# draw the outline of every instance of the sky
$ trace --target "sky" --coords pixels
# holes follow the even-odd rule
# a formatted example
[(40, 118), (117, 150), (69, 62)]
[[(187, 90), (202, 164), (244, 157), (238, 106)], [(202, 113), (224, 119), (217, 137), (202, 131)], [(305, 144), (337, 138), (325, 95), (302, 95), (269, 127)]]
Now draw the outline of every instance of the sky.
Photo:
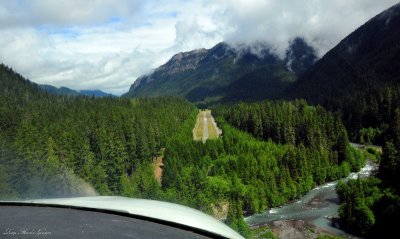
[(209, 48), (222, 41), (235, 45), (240, 43), (251, 44), (261, 42), (268, 44), (279, 56), (283, 54), (292, 38), (302, 37), (317, 50), (320, 57), (358, 27), (382, 11), (397, 3), (397, 0), (209, 0), (31, 0), (0, 0), (0, 62), (9, 66), (30, 80), (40, 84), (50, 84), (58, 87), (63, 86), (78, 90), (89, 89), (98, 89), (118, 95), (126, 93), (136, 78), (165, 63), (176, 53), (201, 48)]

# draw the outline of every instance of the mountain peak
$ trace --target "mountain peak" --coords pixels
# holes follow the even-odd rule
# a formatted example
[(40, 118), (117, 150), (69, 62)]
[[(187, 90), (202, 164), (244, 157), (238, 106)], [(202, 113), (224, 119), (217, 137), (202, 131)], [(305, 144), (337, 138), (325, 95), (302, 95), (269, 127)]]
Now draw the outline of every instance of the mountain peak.
[(207, 55), (204, 60), (206, 62), (210, 62), (224, 58), (229, 57), (231, 57), (235, 55), (235, 49), (227, 43), (225, 42), (221, 42), (219, 43), (210, 49), (208, 51)]
[(186, 60), (191, 57), (195, 55), (199, 55), (199, 56), (203, 55), (208, 51), (204, 48), (200, 48), (202, 49), (196, 49), (191, 51), (185, 52), (181, 52), (174, 55), (167, 63), (168, 65), (168, 62), (178, 62)]
[(204, 59), (208, 51), (203, 48), (202, 49), (198, 49), (186, 52), (177, 53), (168, 61), (163, 65), (156, 69), (152, 72), (148, 74), (140, 76), (132, 85), (129, 91), (133, 91), (143, 85), (147, 84), (151, 82), (156, 78), (152, 76), (161, 74), (167, 76), (169, 76), (187, 71), (196, 69), (200, 61)]
[[(240, 97), (233, 97), (232, 94), (238, 90), (234, 87), (260, 87), (253, 90), (257, 92), (257, 98), (263, 98), (272, 97), (271, 89), (276, 96), (288, 83), (296, 79), (297, 72), (302, 71), (313, 63), (315, 56), (311, 54), (315, 52), (307, 45), (299, 40), (294, 43), (293, 58), (292, 64), (295, 74), (286, 70), (286, 62), (274, 53), (267, 44), (261, 42), (257, 42), (253, 44), (243, 44), (231, 45), (225, 42), (219, 43), (210, 49), (201, 49), (175, 54), (168, 62), (156, 69), (151, 73), (140, 77), (133, 83), (129, 91), (125, 96), (144, 97), (166, 95), (176, 95), (185, 97), (194, 102), (202, 102), (211, 100), (214, 102), (221, 100), (245, 97), (240, 91)], [(310, 61), (309, 55), (313, 56)], [(307, 58), (302, 56), (307, 54)], [(301, 62), (307, 60), (308, 62)]]
[(315, 49), (309, 45), (307, 43), (303, 38), (297, 37), (289, 42), (289, 47), (286, 51), (285, 61), (288, 70), (295, 73), (298, 76), (300, 76), (316, 62), (317, 60)]
[(167, 70), (169, 75), (170, 74), (175, 74), (184, 71), (196, 68), (200, 61), (204, 59), (205, 55), (207, 54), (207, 50), (205, 49), (198, 49), (190, 51), (178, 53), (173, 56), (167, 63), (160, 67)]

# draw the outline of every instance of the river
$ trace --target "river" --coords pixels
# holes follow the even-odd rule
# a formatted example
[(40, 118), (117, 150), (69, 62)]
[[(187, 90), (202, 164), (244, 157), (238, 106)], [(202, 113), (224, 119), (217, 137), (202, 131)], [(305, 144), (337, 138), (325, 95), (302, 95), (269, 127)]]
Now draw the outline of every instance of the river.
[[(346, 236), (347, 234), (338, 228), (333, 226), (331, 222), (328, 218), (337, 215), (339, 206), (339, 200), (335, 190), (335, 187), (338, 181), (334, 181), (315, 188), (298, 200), (280, 207), (271, 209), (263, 213), (253, 215), (244, 219), (251, 226), (269, 224), (275, 221), (290, 220), (304, 220), (319, 228), (339, 236)], [(357, 173), (351, 173), (346, 179), (354, 178), (355, 179), (359, 176), (363, 178), (370, 176), (372, 172), (376, 167), (371, 161), (368, 161), (366, 165)]]

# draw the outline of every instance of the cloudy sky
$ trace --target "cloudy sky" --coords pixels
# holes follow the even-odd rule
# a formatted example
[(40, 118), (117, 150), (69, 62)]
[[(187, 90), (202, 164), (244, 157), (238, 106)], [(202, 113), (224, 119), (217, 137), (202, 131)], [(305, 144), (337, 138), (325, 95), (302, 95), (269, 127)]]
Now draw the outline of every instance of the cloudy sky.
[(303, 37), (318, 49), (319, 54), (322, 55), (359, 26), (375, 15), (398, 2), (398, 0), (191, 0), (46, 0), (0, 0), (0, 62), (6, 64), (34, 82), (68, 87), (79, 90), (84, 89), (99, 89), (119, 95), (126, 92), (137, 77), (166, 62), (174, 53), (200, 48), (209, 48), (221, 41), (232, 43), (243, 43), (266, 42), (280, 54), (287, 46), (289, 40), (297, 36)]

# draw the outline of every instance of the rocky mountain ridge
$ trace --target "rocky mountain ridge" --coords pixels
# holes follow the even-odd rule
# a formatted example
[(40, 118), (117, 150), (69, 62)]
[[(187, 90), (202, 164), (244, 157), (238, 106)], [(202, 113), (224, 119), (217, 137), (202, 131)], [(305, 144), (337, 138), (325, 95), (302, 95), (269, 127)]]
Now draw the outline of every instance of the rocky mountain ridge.
[[(246, 75), (253, 73), (252, 78), (256, 74), (263, 78), (272, 77), (275, 85), (280, 81), (284, 82), (293, 81), (309, 67), (315, 62), (317, 58), (314, 49), (307, 44), (302, 38), (296, 38), (291, 42), (286, 54), (285, 59), (282, 59), (266, 44), (259, 43), (251, 45), (244, 44), (233, 46), (226, 43), (222, 42), (210, 49), (199, 49), (174, 55), (168, 62), (156, 69), (151, 73), (139, 77), (132, 85), (128, 93), (123, 96), (132, 97), (143, 97), (165, 95), (175, 95), (182, 96), (194, 102), (218, 102), (224, 99), (229, 101), (233, 98), (242, 98), (237, 96), (232, 97), (231, 93), (236, 90), (230, 87), (234, 82), (240, 87), (239, 79), (247, 84), (251, 83), (252, 79), (246, 82)], [(256, 89), (262, 98), (268, 98), (268, 89)], [(274, 90), (281, 91), (281, 87), (275, 87)]]

